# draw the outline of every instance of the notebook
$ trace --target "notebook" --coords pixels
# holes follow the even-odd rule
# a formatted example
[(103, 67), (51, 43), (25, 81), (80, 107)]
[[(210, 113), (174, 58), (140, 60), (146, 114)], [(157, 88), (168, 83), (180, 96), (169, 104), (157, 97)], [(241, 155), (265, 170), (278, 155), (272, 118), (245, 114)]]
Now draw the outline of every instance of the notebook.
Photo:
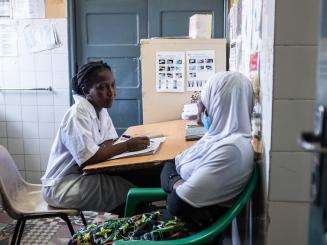
[(185, 139), (188, 140), (197, 140), (201, 138), (206, 132), (207, 130), (202, 126), (191, 124), (189, 125), (187, 125), (186, 128)]
[(138, 156), (142, 156), (155, 154), (158, 150), (162, 142), (163, 143), (166, 139), (166, 137), (158, 137), (156, 138), (152, 138), (151, 137), (149, 146), (145, 149), (144, 150), (129, 152), (125, 152), (121, 154), (115, 156), (109, 159), (109, 160), (123, 158)]

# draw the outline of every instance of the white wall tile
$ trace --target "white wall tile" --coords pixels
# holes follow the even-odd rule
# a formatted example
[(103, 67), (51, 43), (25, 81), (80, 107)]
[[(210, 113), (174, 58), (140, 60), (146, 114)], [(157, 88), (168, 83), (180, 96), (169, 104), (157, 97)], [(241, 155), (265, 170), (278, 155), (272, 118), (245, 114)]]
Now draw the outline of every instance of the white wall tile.
[(7, 122), (7, 134), (9, 138), (21, 138), (23, 135), (22, 122)]
[(8, 143), (8, 150), (10, 153), (11, 154), (24, 154), (24, 151), (23, 140), (18, 138), (8, 138), (7, 145)]
[(38, 123), (36, 122), (23, 122), (23, 137), (26, 138), (38, 138), (39, 136), (38, 127)]
[(54, 91), (54, 104), (57, 106), (63, 105), (68, 106), (70, 105), (70, 98), (69, 89), (57, 89), (55, 90)]
[(67, 106), (55, 106), (55, 122), (61, 122), (63, 118), (69, 107)]
[(34, 55), (32, 54), (26, 54), (28, 55), (23, 55), (19, 57), (20, 69), (23, 72), (28, 71), (26, 72), (31, 72), (35, 71), (34, 60)]
[(275, 45), (300, 44), (300, 45), (304, 44), (309, 45), (307, 44), (315, 45), (317, 44), (318, 36), (317, 36), (319, 28), (318, 24), (319, 10), (319, 0), (314, 0), (310, 1), (304, 0), (276, 0), (275, 21)]
[(52, 67), (51, 55), (48, 53), (41, 52), (39, 53), (34, 54), (35, 64), (35, 70), (38, 71), (43, 71), (51, 73)]
[(298, 140), (300, 136), (303, 131), (312, 131), (313, 127), (313, 117), (314, 101), (306, 100), (275, 100), (273, 103), (272, 133), (272, 151), (302, 151), (298, 146)]
[(26, 170), (29, 171), (41, 171), (41, 164), (40, 155), (25, 155), (25, 162)]
[[(20, 73), (21, 87), (26, 88), (35, 88), (36, 86), (36, 75), (35, 71), (24, 71)], [(29, 91), (25, 91), (23, 92), (27, 92)]]
[[(36, 72), (36, 81), (37, 87), (43, 87), (41, 88), (45, 87), (48, 88), (46, 87), (52, 86), (52, 73), (50, 72), (49, 72), (40, 71)], [(45, 90), (44, 92), (46, 92)]]
[(274, 98), (281, 99), (315, 99), (315, 80), (317, 53), (317, 46), (276, 46), (275, 49), (275, 61), (274, 68), (275, 72), (274, 81)]
[(302, 203), (274, 202), (269, 202), (269, 211), (270, 222), (268, 228), (267, 245), (285, 244), (292, 245), (307, 245), (308, 241), (308, 237), (309, 207), (309, 203)]
[(54, 103), (54, 97), (52, 92), (44, 91), (38, 91), (37, 94), (37, 104), (40, 105), (53, 105)]
[(5, 92), (4, 91), (0, 91), (0, 105), (5, 105)]
[(269, 200), (274, 201), (310, 201), (310, 197), (311, 169), (313, 158), (311, 153), (295, 152), (272, 152), (270, 162), (270, 185)]
[(41, 169), (42, 171), (46, 171), (47, 166), (49, 157), (49, 155), (41, 154)]
[[(53, 93), (43, 91), (37, 92), (33, 91), (11, 92), (0, 92), (0, 143), (7, 147), (10, 153), (15, 155), (15, 159), (19, 159), (20, 165), (22, 175), (32, 182), (39, 183), (42, 171), (45, 171), (46, 166), (53, 140), (56, 132), (55, 129), (59, 124), (55, 119), (61, 121), (63, 114), (70, 106), (69, 91), (67, 23), (67, 19), (57, 19), (51, 20), (43, 19), (29, 20), (19, 20), (18, 37), (19, 54), (18, 57), (0, 57), (0, 87), (20, 87), (25, 88), (46, 87), (50, 86), (60, 90), (55, 99)], [(24, 39), (23, 30), (28, 23), (50, 22), (54, 24), (64, 45), (56, 49), (44, 51), (38, 53), (30, 54), (26, 47)], [(25, 166), (25, 162), (28, 162), (28, 167)]]
[(54, 110), (53, 106), (38, 106), (38, 118), (39, 122), (54, 122)]
[(21, 105), (21, 93), (18, 91), (6, 91), (5, 94), (5, 104), (8, 105)]
[(0, 122), (0, 137), (3, 137), (1, 138), (6, 137), (7, 137), (7, 131), (6, 124), (8, 123), (4, 122)]
[(64, 89), (68, 90), (69, 88), (69, 76), (68, 72), (65, 71), (63, 72), (58, 71), (53, 73), (53, 85), (54, 89)]
[(26, 178), (27, 182), (33, 183), (36, 184), (40, 184), (41, 182), (41, 172), (37, 171), (26, 171)]
[(68, 55), (66, 54), (60, 54), (54, 53), (52, 56), (52, 66), (53, 72), (62, 71), (68, 71)]
[(50, 154), (53, 142), (53, 139), (42, 139), (38, 140), (40, 141), (40, 153), (43, 155), (48, 155)]
[(39, 136), (40, 138), (49, 139), (54, 139), (55, 133), (55, 124), (53, 123), (39, 123)]
[(2, 68), (5, 73), (10, 72), (16, 72), (16, 74), (19, 68), (19, 59), (16, 57), (3, 57), (2, 60), (3, 58)]
[(25, 170), (25, 164), (24, 155), (11, 155), (14, 161), (15, 162), (18, 169), (19, 170)]
[(10, 105), (6, 105), (5, 110), (6, 108), (6, 120), (9, 121), (22, 121), (22, 113), (21, 108), (20, 106)]
[(1, 145), (8, 149), (8, 139), (6, 138), (0, 138), (0, 145)]
[(16, 70), (17, 71), (7, 72), (6, 72), (3, 74), (4, 78), (4, 87), (9, 88), (20, 88), (21, 86), (21, 79), (18, 71)]
[(36, 154), (40, 154), (40, 149), (39, 140), (37, 139), (25, 139), (23, 140), (24, 146), (24, 150), (25, 154), (32, 154), (30, 155)]
[[(36, 91), (24, 91), (23, 93), (22, 91), (21, 100), (21, 104), (24, 105), (37, 105), (37, 96)], [(37, 86), (32, 86), (35, 87)]]
[(6, 107), (4, 105), (0, 105), (0, 121), (6, 121)]
[(38, 110), (37, 106), (22, 106), (22, 121), (27, 122), (37, 122), (38, 120)]

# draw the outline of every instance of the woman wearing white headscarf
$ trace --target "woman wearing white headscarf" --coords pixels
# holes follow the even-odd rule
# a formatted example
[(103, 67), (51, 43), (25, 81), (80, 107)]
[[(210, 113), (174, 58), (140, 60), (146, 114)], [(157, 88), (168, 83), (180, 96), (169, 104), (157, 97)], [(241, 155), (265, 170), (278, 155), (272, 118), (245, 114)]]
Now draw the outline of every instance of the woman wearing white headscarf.
[(161, 184), (164, 190), (168, 193), (167, 205), (169, 210), (172, 214), (197, 223), (206, 223), (214, 221), (216, 208), (231, 200), (239, 194), (245, 186), (251, 174), (253, 166), (253, 151), (251, 143), (251, 131), (250, 116), (252, 111), (253, 101), (253, 93), (251, 82), (242, 74), (238, 72), (223, 72), (215, 74), (208, 82), (201, 93), (200, 109), (202, 108), (204, 126), (208, 127), (207, 133), (194, 145), (180, 154), (175, 158), (175, 162), (168, 162), (163, 169), (161, 176)]

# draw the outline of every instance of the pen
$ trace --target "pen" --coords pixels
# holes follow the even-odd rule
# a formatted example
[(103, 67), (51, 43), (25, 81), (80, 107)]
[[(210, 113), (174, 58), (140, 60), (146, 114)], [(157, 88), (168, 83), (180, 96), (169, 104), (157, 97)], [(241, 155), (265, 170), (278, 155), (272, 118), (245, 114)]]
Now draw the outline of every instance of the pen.
[(128, 135), (124, 135), (123, 133), (122, 137), (129, 139), (132, 138), (132, 137)]

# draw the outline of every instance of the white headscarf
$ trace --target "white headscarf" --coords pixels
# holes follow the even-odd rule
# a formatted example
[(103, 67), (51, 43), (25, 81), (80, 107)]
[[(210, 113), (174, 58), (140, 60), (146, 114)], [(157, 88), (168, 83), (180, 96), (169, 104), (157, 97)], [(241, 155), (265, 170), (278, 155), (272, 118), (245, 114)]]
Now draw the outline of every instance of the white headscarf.
[[(250, 80), (244, 75), (238, 72), (222, 72), (216, 74), (210, 78), (201, 93), (201, 100), (207, 110), (207, 111), (212, 123), (207, 133), (198, 142), (188, 149), (177, 156), (176, 155), (175, 161), (177, 172), (180, 173), (182, 178), (187, 181), (194, 169), (212, 162), (219, 158), (219, 151), (216, 150), (222, 145), (224, 139), (234, 134), (243, 135), (247, 137), (251, 137), (251, 124), (250, 120), (253, 104), (253, 90)], [(187, 165), (187, 171), (180, 172), (182, 165)]]

